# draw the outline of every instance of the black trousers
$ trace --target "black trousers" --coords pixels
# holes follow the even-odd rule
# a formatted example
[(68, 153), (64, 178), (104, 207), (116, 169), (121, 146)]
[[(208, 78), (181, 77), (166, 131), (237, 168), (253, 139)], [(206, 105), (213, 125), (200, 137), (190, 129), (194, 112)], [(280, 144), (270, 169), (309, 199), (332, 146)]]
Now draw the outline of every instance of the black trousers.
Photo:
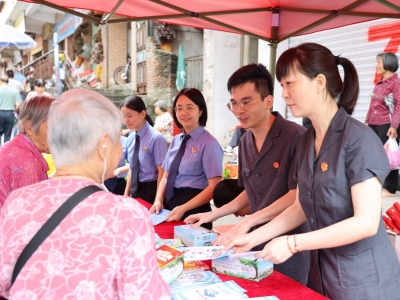
[[(203, 191), (202, 189), (188, 188), (174, 188), (174, 194), (170, 201), (165, 202), (165, 209), (171, 210), (178, 206), (182, 205), (186, 203)], [(194, 209), (188, 211), (182, 216), (181, 220), (183, 220), (190, 215), (199, 213), (210, 212), (211, 208), (210, 203), (207, 203), (203, 205)], [(212, 230), (212, 222), (209, 223), (201, 224), (202, 227)]]
[(13, 126), (14, 124), (14, 110), (0, 110), (0, 139), (3, 134), (4, 134), (4, 143), (8, 142), (10, 140)]
[(118, 195), (124, 195), (125, 190), (126, 186), (126, 182), (127, 183), (125, 179), (123, 178), (118, 178), (117, 180), (117, 184), (116, 188), (111, 192)]
[(138, 182), (138, 188), (136, 192), (132, 197), (135, 198), (140, 198), (151, 204), (153, 204), (155, 199), (157, 188), (157, 180), (153, 181), (145, 182)]
[[(392, 170), (388, 175), (385, 180), (383, 187), (385, 189), (389, 192), (394, 194), (397, 190), (398, 186), (398, 181), (399, 171), (397, 170)], [(388, 139), (387, 132), (390, 128), (390, 124), (378, 125), (369, 125), (371, 124), (367, 125), (377, 134), (383, 144), (385, 144)], [(396, 139), (397, 143), (399, 143), (399, 139), (400, 131), (398, 127), (397, 132), (398, 136)]]
[(120, 195), (124, 195), (125, 190), (126, 186), (126, 180), (123, 178), (114, 178), (116, 177), (112, 178), (106, 179), (104, 183), (108, 190), (114, 194)]

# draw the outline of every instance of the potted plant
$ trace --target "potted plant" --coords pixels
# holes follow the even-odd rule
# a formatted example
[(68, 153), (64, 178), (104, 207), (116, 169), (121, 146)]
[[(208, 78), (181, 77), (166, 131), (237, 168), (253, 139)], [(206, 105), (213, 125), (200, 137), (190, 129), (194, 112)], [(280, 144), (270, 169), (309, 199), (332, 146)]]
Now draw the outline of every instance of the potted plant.
[(160, 48), (160, 49), (168, 52), (172, 52), (172, 49), (171, 40), (176, 37), (174, 27), (176, 26), (173, 24), (168, 23), (164, 22), (154, 22), (155, 27), (157, 31), (158, 38), (159, 38), (161, 43)]

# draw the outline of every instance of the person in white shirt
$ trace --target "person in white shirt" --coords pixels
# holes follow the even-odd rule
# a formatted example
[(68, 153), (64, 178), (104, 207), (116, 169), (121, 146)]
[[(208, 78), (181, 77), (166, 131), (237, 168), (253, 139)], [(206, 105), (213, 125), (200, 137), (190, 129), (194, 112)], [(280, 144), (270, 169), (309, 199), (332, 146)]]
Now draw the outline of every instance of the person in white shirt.
[(8, 77), (8, 86), (16, 90), (19, 94), (23, 92), (24, 90), (24, 89), (22, 85), (19, 81), (14, 79), (14, 72), (11, 70), (7, 70), (6, 73)]

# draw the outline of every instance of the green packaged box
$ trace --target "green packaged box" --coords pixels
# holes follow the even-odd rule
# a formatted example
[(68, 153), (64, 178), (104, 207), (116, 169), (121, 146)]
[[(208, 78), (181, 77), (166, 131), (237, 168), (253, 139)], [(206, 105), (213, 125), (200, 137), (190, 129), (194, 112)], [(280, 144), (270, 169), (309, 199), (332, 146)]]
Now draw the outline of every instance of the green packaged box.
[(241, 257), (230, 259), (227, 257), (220, 258), (212, 260), (212, 269), (214, 272), (241, 278), (255, 281), (259, 281), (273, 273), (273, 265), (271, 262), (258, 259), (253, 255), (251, 256)]

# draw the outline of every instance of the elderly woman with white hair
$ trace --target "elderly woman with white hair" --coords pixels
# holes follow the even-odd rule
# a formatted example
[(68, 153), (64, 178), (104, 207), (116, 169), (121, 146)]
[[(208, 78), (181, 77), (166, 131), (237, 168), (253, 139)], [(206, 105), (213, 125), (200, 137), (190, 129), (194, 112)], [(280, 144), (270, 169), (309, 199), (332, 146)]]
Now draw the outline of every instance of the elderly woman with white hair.
[[(18, 299), (170, 299), (169, 289), (161, 276), (156, 259), (154, 245), (154, 231), (147, 210), (134, 199), (113, 194), (99, 189), (103, 181), (111, 176), (121, 157), (120, 129), (122, 124), (122, 116), (118, 108), (105, 97), (93, 91), (82, 89), (75, 89), (62, 94), (52, 105), (50, 111), (48, 141), (57, 171), (54, 177), (45, 181), (19, 189), (11, 193), (0, 213), (0, 248), (0, 296)], [(90, 186), (94, 186), (97, 191), (87, 196), (64, 217), (51, 234), (47, 236), (22, 267), (13, 284), (11, 284), (11, 275), (16, 265), (16, 261), (27, 244), (49, 218), (74, 195)]]
[(163, 100), (157, 100), (154, 105), (157, 116), (155, 120), (154, 128), (158, 130), (164, 137), (168, 146), (171, 142), (173, 137), (173, 119), (171, 115), (168, 111), (167, 101)]
[(15, 189), (39, 182), (43, 180), (47, 179), (47, 174), (48, 166), (41, 153), (50, 153), (47, 141), (47, 122), (50, 106), (54, 99), (46, 96), (41, 96), (34, 98), (22, 108), (18, 125), (20, 133), (12, 140), (3, 145), (0, 149), (0, 208), (2, 207), (8, 195)]

